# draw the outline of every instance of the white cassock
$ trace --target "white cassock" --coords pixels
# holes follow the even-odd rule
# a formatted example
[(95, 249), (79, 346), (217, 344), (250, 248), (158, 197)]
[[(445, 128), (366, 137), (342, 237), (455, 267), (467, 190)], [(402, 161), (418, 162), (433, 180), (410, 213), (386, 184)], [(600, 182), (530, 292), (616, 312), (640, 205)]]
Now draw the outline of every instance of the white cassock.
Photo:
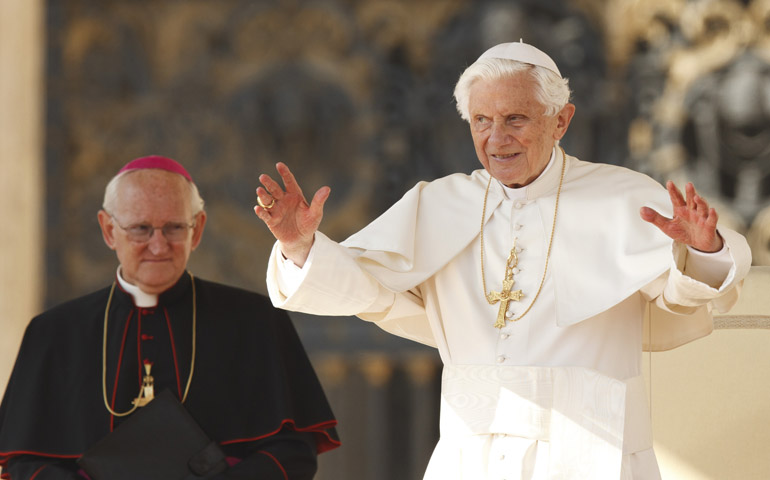
[[(524, 293), (520, 301), (510, 302), (509, 314), (516, 319), (531, 305), (524, 318), (493, 329), (500, 303), (490, 305), (483, 294), (480, 254), (481, 214), (489, 176), (485, 169), (418, 184), (383, 215), (340, 245), (318, 232), (309, 259), (301, 270), (283, 258), (278, 248), (273, 248), (267, 274), (268, 290), (274, 305), (285, 309), (321, 315), (357, 315), (394, 334), (438, 348), (443, 364), (440, 437), (424, 478), (452, 480), (508, 479), (660, 479), (652, 444), (649, 412), (642, 373), (642, 349), (666, 350), (711, 333), (711, 308), (725, 311), (734, 304), (752, 258), (744, 237), (730, 230), (718, 228), (727, 246), (718, 254), (702, 254), (676, 243), (639, 217), (639, 208), (647, 205), (665, 214), (672, 211), (667, 191), (650, 178), (621, 167), (579, 161), (555, 148), (548, 168), (529, 186), (512, 190), (493, 180), (489, 189), (484, 226), (484, 270), (487, 292), (500, 290), (507, 260), (514, 238), (519, 249), (514, 288)], [(543, 278), (563, 165), (564, 175), (547, 273)]]

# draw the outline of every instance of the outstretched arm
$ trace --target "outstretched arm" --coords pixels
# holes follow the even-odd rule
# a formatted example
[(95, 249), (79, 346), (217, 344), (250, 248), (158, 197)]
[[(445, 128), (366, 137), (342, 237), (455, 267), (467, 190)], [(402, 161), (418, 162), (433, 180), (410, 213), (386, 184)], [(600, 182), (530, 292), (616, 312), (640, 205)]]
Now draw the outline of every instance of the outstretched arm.
[(264, 174), (260, 175), (259, 179), (263, 186), (258, 187), (256, 191), (259, 205), (254, 207), (255, 214), (263, 220), (278, 241), (281, 251), (285, 257), (301, 267), (306, 260), (313, 243), (314, 236), (320, 224), (323, 214), (323, 206), (330, 193), (330, 188), (325, 186), (320, 188), (315, 194), (310, 204), (308, 204), (294, 176), (284, 163), (278, 162), (276, 168), (283, 182), (284, 189), (268, 175)]
[(710, 208), (705, 200), (697, 194), (691, 182), (685, 186), (686, 200), (672, 181), (668, 181), (666, 185), (673, 207), (673, 218), (664, 217), (652, 208), (642, 207), (639, 213), (642, 219), (658, 227), (661, 231), (674, 240), (703, 252), (711, 253), (720, 251), (723, 247), (724, 243), (716, 229), (718, 216), (714, 208)]

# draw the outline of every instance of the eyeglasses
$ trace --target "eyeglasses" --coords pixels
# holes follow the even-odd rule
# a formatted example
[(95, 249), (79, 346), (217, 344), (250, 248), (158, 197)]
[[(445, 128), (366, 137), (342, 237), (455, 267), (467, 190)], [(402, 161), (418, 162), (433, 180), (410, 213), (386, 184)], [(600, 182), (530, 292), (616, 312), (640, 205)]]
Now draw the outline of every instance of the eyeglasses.
[(135, 224), (125, 227), (120, 224), (115, 217), (110, 215), (116, 225), (126, 232), (129, 240), (138, 243), (144, 243), (149, 242), (156, 230), (160, 230), (168, 242), (177, 242), (185, 240), (190, 229), (195, 227), (195, 223), (190, 224), (173, 222), (169, 222), (161, 227), (155, 227), (149, 224)]

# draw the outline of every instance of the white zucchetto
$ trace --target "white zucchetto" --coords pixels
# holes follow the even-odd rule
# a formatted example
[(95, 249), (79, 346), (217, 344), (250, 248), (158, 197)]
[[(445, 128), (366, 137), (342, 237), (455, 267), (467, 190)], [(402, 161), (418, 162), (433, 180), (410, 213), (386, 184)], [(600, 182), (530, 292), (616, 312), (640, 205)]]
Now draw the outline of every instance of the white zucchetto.
[(534, 46), (521, 42), (512, 42), (499, 44), (488, 49), (479, 57), (477, 61), (487, 58), (497, 58), (513, 60), (545, 68), (552, 71), (561, 77), (561, 74), (555, 62), (546, 54)]

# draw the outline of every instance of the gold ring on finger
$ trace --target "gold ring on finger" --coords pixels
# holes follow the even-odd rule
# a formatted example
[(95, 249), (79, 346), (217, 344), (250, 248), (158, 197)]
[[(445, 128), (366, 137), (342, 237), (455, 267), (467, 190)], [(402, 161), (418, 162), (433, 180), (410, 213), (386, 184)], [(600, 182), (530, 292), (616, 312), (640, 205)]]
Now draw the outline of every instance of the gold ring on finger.
[(272, 200), (269, 205), (266, 205), (264, 204), (259, 196), (257, 196), (257, 199), (259, 206), (267, 210), (271, 209), (275, 204), (276, 202), (275, 198), (272, 198)]

